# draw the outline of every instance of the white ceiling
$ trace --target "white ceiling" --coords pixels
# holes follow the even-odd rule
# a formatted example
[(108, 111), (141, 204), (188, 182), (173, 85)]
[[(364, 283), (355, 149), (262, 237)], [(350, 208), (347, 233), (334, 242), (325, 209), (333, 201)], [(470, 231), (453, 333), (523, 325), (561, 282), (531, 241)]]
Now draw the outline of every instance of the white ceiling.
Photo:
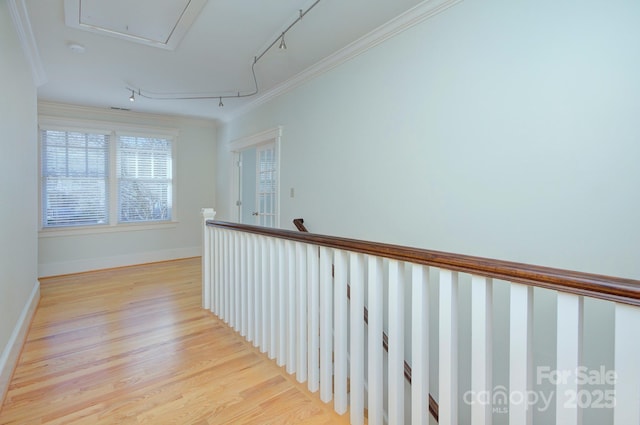
[[(127, 87), (141, 89), (143, 93), (220, 96), (254, 91), (251, 66), (254, 59), (292, 23), (314, 0), (205, 0), (200, 13), (195, 15), (191, 27), (186, 26), (183, 39), (175, 38), (173, 46), (156, 47), (139, 43), (142, 38), (156, 39), (151, 44), (168, 39), (174, 24), (179, 37), (180, 18), (191, 2), (198, 8), (198, 0), (66, 0), (67, 11), (74, 6), (77, 14), (83, 8), (87, 16), (76, 15), (79, 21), (92, 27), (104, 27), (120, 36), (95, 30), (87, 31), (81, 25), (65, 26), (65, 0), (24, 0), (47, 82), (37, 88), (40, 100), (87, 106), (129, 108), (135, 111), (223, 119), (251, 102), (255, 98), (225, 99), (223, 108), (218, 107), (218, 99), (202, 100), (154, 100), (137, 97), (136, 102), (130, 102)], [(421, 0), (321, 0), (286, 36), (287, 51), (278, 50), (278, 42), (255, 66), (261, 95), (418, 4)], [(85, 53), (78, 53), (68, 48), (69, 44), (79, 44), (85, 47)], [(125, 39), (127, 34), (136, 36), (138, 40)]]

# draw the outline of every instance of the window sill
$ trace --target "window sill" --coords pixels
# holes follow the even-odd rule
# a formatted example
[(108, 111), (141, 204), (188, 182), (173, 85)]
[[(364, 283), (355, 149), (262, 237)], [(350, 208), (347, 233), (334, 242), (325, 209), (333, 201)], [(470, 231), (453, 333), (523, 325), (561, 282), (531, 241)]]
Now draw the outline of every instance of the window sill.
[(146, 223), (137, 223), (110, 225), (98, 226), (75, 227), (53, 228), (39, 229), (39, 238), (69, 236), (74, 236), (109, 233), (139, 231), (168, 229), (177, 227), (179, 221), (172, 221), (170, 222)]

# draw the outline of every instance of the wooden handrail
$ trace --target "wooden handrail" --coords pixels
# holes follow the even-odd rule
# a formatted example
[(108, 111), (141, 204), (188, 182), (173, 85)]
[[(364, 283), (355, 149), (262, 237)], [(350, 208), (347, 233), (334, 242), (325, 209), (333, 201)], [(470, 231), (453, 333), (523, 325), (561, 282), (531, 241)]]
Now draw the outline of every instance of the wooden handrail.
[(308, 233), (212, 220), (208, 220), (206, 225), (226, 229), (246, 232), (345, 250), (392, 259), (468, 273), (528, 285), (637, 306), (640, 306), (640, 281), (636, 280), (560, 269), (458, 254), (387, 244)]
[(293, 220), (293, 223), (297, 229), (301, 232), (305, 232), (308, 233), (308, 231), (306, 227), (304, 225), (304, 221), (302, 218), (298, 218)]

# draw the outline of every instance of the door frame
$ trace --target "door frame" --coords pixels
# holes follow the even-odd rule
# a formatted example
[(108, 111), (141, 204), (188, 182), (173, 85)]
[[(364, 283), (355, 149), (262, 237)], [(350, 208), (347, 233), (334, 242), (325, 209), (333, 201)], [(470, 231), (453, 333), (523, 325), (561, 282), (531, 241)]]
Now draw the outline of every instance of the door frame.
[(240, 171), (240, 154), (242, 150), (253, 147), (265, 144), (273, 143), (275, 148), (276, 168), (276, 206), (275, 227), (280, 229), (280, 148), (282, 132), (282, 126), (278, 126), (258, 133), (231, 141), (229, 145), (229, 151), (232, 153), (231, 176), (230, 180), (231, 184), (231, 200), (230, 211), (235, 211), (235, 220), (240, 223), (241, 221), (241, 207), (240, 203), (241, 197), (241, 182), (242, 174)]

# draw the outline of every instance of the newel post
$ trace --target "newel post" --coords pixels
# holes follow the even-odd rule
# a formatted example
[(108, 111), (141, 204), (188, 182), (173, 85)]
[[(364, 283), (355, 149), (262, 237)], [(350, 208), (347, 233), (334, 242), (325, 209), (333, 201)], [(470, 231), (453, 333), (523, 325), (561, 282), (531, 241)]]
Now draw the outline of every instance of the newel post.
[(212, 245), (212, 231), (207, 226), (206, 221), (215, 219), (216, 211), (212, 208), (202, 208), (201, 212), (203, 227), (203, 233), (202, 266), (202, 307), (209, 310), (212, 308), (211, 302), (212, 278), (212, 262), (213, 258)]

